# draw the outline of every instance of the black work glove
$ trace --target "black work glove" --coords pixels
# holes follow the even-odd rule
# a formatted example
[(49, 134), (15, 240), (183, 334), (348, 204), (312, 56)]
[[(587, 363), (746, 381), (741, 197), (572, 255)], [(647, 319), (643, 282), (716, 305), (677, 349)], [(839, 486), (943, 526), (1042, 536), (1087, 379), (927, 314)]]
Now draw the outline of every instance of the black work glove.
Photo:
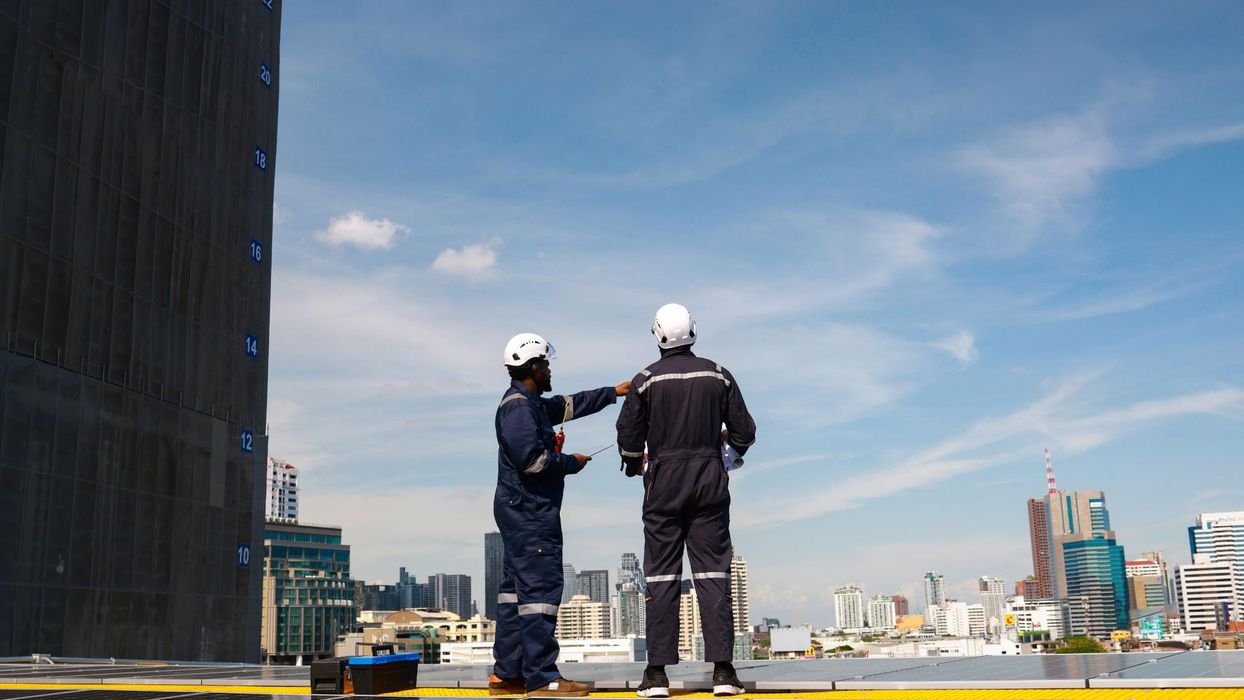
[(631, 460), (623, 459), (620, 470), (624, 472), (627, 477), (634, 477), (642, 474), (642, 459), (635, 459)]

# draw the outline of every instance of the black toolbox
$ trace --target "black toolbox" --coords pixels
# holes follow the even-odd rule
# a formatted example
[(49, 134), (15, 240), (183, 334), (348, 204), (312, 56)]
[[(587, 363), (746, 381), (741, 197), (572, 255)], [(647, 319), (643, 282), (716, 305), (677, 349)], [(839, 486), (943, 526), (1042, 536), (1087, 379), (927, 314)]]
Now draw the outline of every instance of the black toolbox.
[(348, 660), (348, 668), (354, 694), (369, 695), (381, 694), (416, 688), (417, 670), (420, 657), (419, 653), (408, 653), (366, 657), (353, 657)]
[(349, 692), (346, 687), (346, 674), (349, 657), (337, 657), (312, 661), (310, 669), (311, 694), (343, 694)]

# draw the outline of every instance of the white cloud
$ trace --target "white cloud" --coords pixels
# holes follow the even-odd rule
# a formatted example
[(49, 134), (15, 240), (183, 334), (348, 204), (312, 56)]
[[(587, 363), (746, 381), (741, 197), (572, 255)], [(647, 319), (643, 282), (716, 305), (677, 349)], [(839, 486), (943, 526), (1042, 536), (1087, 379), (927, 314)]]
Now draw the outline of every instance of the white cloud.
[(490, 275), (496, 268), (497, 253), (493, 248), (493, 242), (478, 244), (469, 244), (460, 249), (447, 248), (439, 254), (433, 263), (433, 269), (446, 274), (473, 277), (480, 277)]
[(975, 345), (974, 335), (970, 331), (963, 330), (958, 333), (936, 342), (933, 345), (951, 355), (965, 365), (973, 363), (978, 358), (979, 353)]
[(327, 229), (316, 232), (315, 237), (334, 246), (351, 245), (364, 250), (392, 249), (396, 236), (400, 233), (409, 234), (410, 228), (386, 219), (370, 219), (362, 211), (352, 211), (344, 215), (332, 219)]

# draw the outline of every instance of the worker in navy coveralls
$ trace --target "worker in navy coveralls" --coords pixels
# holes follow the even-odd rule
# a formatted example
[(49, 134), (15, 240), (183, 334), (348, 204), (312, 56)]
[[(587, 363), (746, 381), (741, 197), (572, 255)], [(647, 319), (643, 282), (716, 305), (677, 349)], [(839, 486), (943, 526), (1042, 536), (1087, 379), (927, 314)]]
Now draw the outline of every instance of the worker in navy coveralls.
[[(678, 663), (679, 609), (684, 548), (689, 559), (703, 627), (704, 660), (714, 663), (712, 684), (715, 697), (739, 695), (744, 689), (733, 666), (734, 621), (730, 574), (733, 551), (729, 529), (730, 483), (722, 452), (727, 447), (741, 458), (754, 442), (756, 428), (734, 376), (711, 359), (696, 356), (691, 349), (697, 338), (697, 327), (689, 311), (681, 304), (668, 304), (658, 309), (652, 328), (662, 357), (634, 377), (629, 395), (617, 418), (618, 446), (626, 476), (643, 476), (645, 492), (643, 510), (648, 665), (636, 693), (643, 698), (669, 698), (670, 684), (664, 666)], [(722, 424), (727, 427), (723, 445)]]
[(549, 360), (556, 356), (553, 347), (537, 334), (525, 333), (513, 337), (507, 345), (504, 360), (512, 380), (497, 409), (498, 479), (493, 514), (504, 541), (504, 569), (498, 597), (496, 638), (494, 646), (495, 664), (489, 686), (491, 695), (527, 693), (531, 695), (564, 697), (588, 695), (589, 686), (562, 678), (556, 665), (559, 647), (554, 635), (563, 589), (562, 530), (560, 516), (565, 476), (580, 472), (591, 458), (582, 454), (562, 454), (553, 426), (598, 412), (629, 392), (629, 382), (564, 396), (541, 396), (552, 389)]

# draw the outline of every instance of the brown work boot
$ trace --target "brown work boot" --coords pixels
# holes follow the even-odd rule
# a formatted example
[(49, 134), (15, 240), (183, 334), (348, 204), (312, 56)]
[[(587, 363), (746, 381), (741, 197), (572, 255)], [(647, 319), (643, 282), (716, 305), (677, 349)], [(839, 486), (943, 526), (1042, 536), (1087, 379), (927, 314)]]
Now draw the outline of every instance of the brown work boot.
[(590, 688), (587, 684), (571, 681), (564, 678), (559, 678), (545, 686), (527, 693), (528, 697), (584, 697), (588, 696)]
[(494, 674), (489, 676), (489, 684), (488, 688), (490, 696), (509, 695), (522, 695), (526, 693), (526, 687), (523, 679), (502, 679)]

